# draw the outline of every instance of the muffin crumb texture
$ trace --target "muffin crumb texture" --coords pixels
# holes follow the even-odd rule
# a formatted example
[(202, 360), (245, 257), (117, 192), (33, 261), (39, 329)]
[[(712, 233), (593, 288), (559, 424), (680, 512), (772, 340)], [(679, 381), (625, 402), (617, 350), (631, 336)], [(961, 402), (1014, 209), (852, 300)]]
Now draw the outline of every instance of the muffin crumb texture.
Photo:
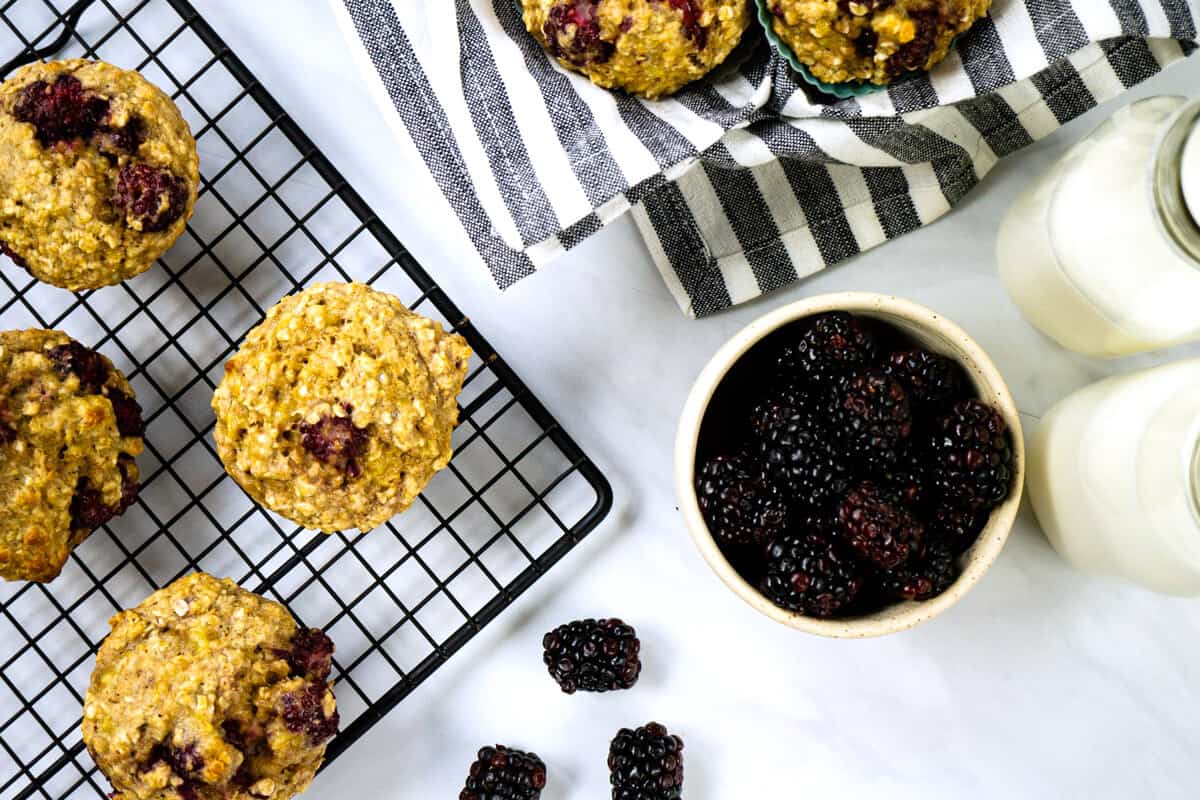
[(30, 65), (19, 70), (0, 87), (0, 249), (39, 280), (74, 291), (103, 287), (131, 278), (151, 267), (180, 236), (195, 206), (200, 180), (196, 145), (185, 120), (169, 97), (137, 73), (97, 61), (71, 60)]
[(0, 578), (47, 582), (58, 576), (73, 548), (84, 541), (91, 532), (123, 512), (137, 499), (139, 474), (135, 458), (143, 451), (143, 418), (131, 385), (106, 357), (74, 341), (61, 331), (35, 330), (0, 332)]
[(288, 297), (273, 307), (226, 366), (226, 374), (212, 401), (218, 419), (214, 436), (225, 468), (256, 501), (303, 526), (329, 532), (353, 528), (369, 531), (409, 507), (435, 473), (450, 462), (452, 433), (458, 419), (457, 398), (465, 378), (471, 351), (464, 339), (404, 307), (397, 298), (361, 284), (326, 283)]
[(955, 37), (966, 31), (979, 19), (987, 15), (992, 0), (768, 0), (775, 32), (817, 79), (829, 83), (868, 82), (883, 86), (908, 73), (930, 69), (945, 58)]
[(334, 696), (328, 682), (334, 645), (321, 631), (300, 629), (285, 607), (242, 589), (233, 582), (198, 573), (180, 579), (109, 621), (112, 631), (99, 650), (84, 708), (83, 739), (93, 758), (114, 787), (113, 800), (285, 800), (307, 789), (322, 761), (328, 739), (337, 732), (339, 720)]
[(737, 45), (750, 22), (750, 0), (523, 0), (525, 26), (562, 66), (582, 73), (603, 88), (619, 89), (651, 99), (671, 94), (705, 75), (722, 63)]

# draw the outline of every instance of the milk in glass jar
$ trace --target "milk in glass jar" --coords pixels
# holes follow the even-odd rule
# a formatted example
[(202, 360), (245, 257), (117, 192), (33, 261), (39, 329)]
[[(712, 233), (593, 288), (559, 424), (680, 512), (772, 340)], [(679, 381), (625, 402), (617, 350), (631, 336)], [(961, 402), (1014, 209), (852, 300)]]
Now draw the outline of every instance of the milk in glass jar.
[(1019, 198), (1003, 223), (997, 244), (1000, 275), (1012, 297), (1032, 324), (1065, 347), (1092, 356), (1116, 357), (1200, 338), (1200, 102), (1170, 96), (1144, 99), (1118, 111)]
[(1059, 403), (1040, 422), (1029, 443), (1027, 490), (1036, 514), (1052, 546), (1073, 565), (1085, 571), (1123, 577), (1165, 594), (1200, 595), (1200, 359), (1192, 359), (1131, 375), (1121, 376), (1089, 386)]

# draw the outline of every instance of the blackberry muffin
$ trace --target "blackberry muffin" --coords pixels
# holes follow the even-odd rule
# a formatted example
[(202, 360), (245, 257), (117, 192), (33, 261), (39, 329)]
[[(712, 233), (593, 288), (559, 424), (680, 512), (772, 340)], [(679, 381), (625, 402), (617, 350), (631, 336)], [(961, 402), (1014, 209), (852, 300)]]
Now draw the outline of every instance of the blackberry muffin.
[(0, 578), (47, 582), (58, 576), (72, 549), (86, 539), (93, 530), (125, 511), (137, 497), (139, 472), (134, 458), (144, 450), (142, 413), (130, 384), (108, 359), (54, 330), (0, 331)]
[(137, 73), (97, 61), (73, 60), (24, 66), (0, 87), (0, 249), (37, 279), (75, 292), (115, 284), (144, 272), (177, 241), (193, 211), (199, 186), (198, 155), (189, 127), (171, 99)]
[(830, 83), (861, 81), (884, 85), (907, 73), (930, 69), (945, 58), (954, 39), (988, 13), (991, 0), (768, 0), (774, 16), (773, 29), (817, 79)]
[(651, 99), (674, 93), (687, 84), (703, 77), (725, 60), (739, 42), (751, 20), (750, 0), (523, 0), (525, 26), (562, 66), (582, 73), (603, 88), (621, 89)]
[(288, 297), (272, 308), (226, 365), (226, 373), (212, 400), (217, 419), (214, 435), (220, 456), (229, 474), (260, 504), (305, 527), (330, 532), (353, 528), (370, 530), (408, 508), (435, 473), (451, 460), (451, 434), (457, 422), (457, 404), (471, 352), (463, 338), (408, 310), (394, 297), (361, 284), (324, 283)]
[(333, 644), (320, 630), (301, 630), (285, 607), (242, 589), (233, 582), (198, 573), (179, 579), (133, 608), (110, 619), (111, 632), (100, 647), (84, 703), (83, 740), (97, 765), (114, 787), (113, 800), (285, 800), (307, 789), (324, 757), (327, 741), (338, 731), (339, 717), (329, 681)]

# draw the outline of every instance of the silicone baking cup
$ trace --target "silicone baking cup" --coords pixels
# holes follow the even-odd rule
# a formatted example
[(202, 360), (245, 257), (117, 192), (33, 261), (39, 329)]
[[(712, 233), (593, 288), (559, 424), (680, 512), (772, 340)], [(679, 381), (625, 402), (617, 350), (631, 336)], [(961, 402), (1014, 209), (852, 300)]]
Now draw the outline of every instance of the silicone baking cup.
[(788, 45), (781, 40), (773, 28), (773, 15), (768, 6), (768, 0), (756, 0), (757, 8), (757, 18), (768, 40), (778, 53), (783, 57), (802, 80), (821, 91), (840, 99), (865, 96), (879, 91), (886, 90), (886, 86), (873, 84), (869, 82), (851, 82), (835, 84), (827, 83), (816, 78), (798, 58)]

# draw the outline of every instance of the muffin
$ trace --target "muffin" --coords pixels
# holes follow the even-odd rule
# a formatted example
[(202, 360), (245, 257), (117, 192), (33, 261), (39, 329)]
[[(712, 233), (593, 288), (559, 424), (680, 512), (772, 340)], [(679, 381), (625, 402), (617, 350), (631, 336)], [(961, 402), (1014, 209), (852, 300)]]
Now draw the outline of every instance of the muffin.
[(340, 720), (329, 681), (333, 644), (322, 631), (301, 629), (284, 606), (241, 589), (233, 582), (198, 573), (179, 579), (133, 608), (110, 619), (111, 632), (100, 647), (84, 703), (83, 740), (101, 772), (112, 782), (114, 800), (286, 800), (307, 789), (324, 757), (327, 742), (337, 731)]
[(471, 352), (463, 338), (408, 310), (394, 297), (361, 284), (324, 283), (288, 297), (272, 308), (227, 364), (224, 378), (212, 398), (217, 421), (214, 433), (219, 454), (228, 472), (256, 502), (305, 527), (330, 532), (353, 528), (370, 530), (408, 508), (435, 473), (449, 463), (451, 434), (457, 422), (457, 398), (464, 381)]
[(794, 0), (769, 0), (775, 32), (817, 79), (829, 83), (861, 81), (884, 85), (907, 73), (931, 69), (945, 58), (955, 37), (964, 32), (989, 12), (990, 0)]
[(40, 281), (74, 291), (110, 286), (144, 272), (177, 241), (193, 211), (200, 181), (195, 140), (172, 99), (137, 73), (96, 61), (72, 60), (33, 64), (19, 70), (0, 87), (0, 249)]
[(751, 20), (750, 0), (523, 0), (525, 26), (562, 66), (583, 73), (599, 86), (622, 90), (651, 99), (670, 94), (706, 75), (723, 62), (737, 45)]
[(108, 359), (54, 330), (0, 331), (0, 578), (47, 582), (58, 576), (72, 549), (86, 539), (93, 530), (125, 511), (137, 497), (139, 472), (134, 458), (144, 450), (142, 413), (129, 383)]

